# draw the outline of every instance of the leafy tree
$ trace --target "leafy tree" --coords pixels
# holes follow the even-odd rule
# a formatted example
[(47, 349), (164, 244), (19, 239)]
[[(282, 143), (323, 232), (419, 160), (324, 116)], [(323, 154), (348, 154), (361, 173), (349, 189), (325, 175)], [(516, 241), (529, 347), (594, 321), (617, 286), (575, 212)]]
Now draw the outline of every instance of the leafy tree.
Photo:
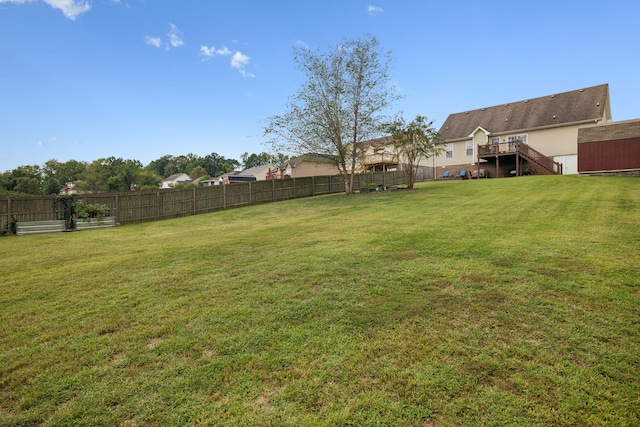
[(268, 118), (264, 133), (275, 152), (283, 151), (299, 155), (310, 153), (316, 153), (328, 159), (335, 161), (343, 176), (347, 195), (353, 193), (354, 173), (358, 161), (364, 154), (364, 142), (380, 135), (384, 123), (388, 122), (383, 113), (397, 97), (394, 88), (390, 83), (388, 73), (390, 53), (381, 51), (379, 43), (374, 36), (348, 40), (326, 52), (312, 51), (307, 47), (294, 48), (294, 60), (297, 67), (304, 75), (305, 80), (298, 92), (291, 97), (285, 114)]
[(198, 166), (190, 172), (189, 171), (189, 175), (191, 179), (195, 179), (206, 176), (208, 175), (207, 171), (202, 166)]
[(43, 173), (45, 181), (51, 178), (54, 178), (62, 184), (77, 181), (82, 173), (84, 172), (88, 163), (75, 160), (70, 160), (66, 162), (60, 162), (54, 159), (46, 161), (43, 169)]
[(26, 194), (30, 194), (35, 195), (42, 194), (42, 171), (39, 165), (27, 165), (25, 166), (21, 166), (11, 171), (8, 187), (8, 190)]
[(62, 188), (63, 187), (59, 180), (57, 178), (53, 177), (49, 177), (45, 179), (43, 186), (43, 194), (47, 195), (54, 194), (58, 194)]
[(133, 189), (137, 178), (137, 174), (141, 171), (142, 167), (141, 163), (136, 160), (125, 160), (121, 158), (110, 157), (96, 160), (88, 165), (82, 176), (81, 189), (94, 192), (107, 191), (127, 191)]
[(167, 177), (172, 174), (166, 174), (166, 170), (168, 169), (168, 165), (174, 160), (174, 156), (170, 155), (164, 155), (158, 159), (151, 162), (145, 167), (145, 170), (153, 172), (158, 175), (162, 177)]
[(34, 195), (37, 195), (41, 194), (41, 183), (39, 179), (32, 177), (27, 177), (23, 176), (15, 179), (15, 187), (12, 189), (16, 192)]
[(6, 171), (1, 174), (0, 175), (0, 189), (8, 191), (12, 190), (11, 189), (11, 182), (12, 178), (11, 173), (12, 172)]
[(240, 164), (237, 160), (233, 159), (228, 159), (216, 153), (211, 153), (203, 158), (202, 166), (204, 167), (210, 177), (216, 177), (221, 175), (225, 173), (232, 172), (236, 168), (240, 166)]
[(277, 166), (284, 166), (289, 159), (289, 157), (284, 154), (280, 153), (275, 154), (275, 155), (264, 152), (257, 154), (250, 154), (247, 152), (241, 155), (242, 165), (242, 169), (247, 169), (258, 166), (266, 165), (271, 163)]
[(162, 181), (162, 177), (153, 171), (149, 170), (143, 170), (138, 173), (138, 179), (137, 183), (139, 189), (144, 190), (151, 189), (155, 189), (159, 188), (160, 182)]
[(272, 156), (268, 153), (264, 152), (258, 154), (252, 153), (254, 154), (250, 154), (247, 152), (241, 155), (242, 167), (244, 169), (248, 169), (253, 167), (265, 165), (271, 163)]
[(401, 118), (388, 125), (387, 130), (392, 135), (395, 148), (400, 158), (404, 163), (408, 176), (407, 188), (411, 189), (414, 187), (415, 179), (421, 161), (437, 155), (444, 150), (444, 141), (438, 133), (433, 127), (433, 121), (429, 121), (425, 116), (418, 115), (413, 121), (408, 124)]

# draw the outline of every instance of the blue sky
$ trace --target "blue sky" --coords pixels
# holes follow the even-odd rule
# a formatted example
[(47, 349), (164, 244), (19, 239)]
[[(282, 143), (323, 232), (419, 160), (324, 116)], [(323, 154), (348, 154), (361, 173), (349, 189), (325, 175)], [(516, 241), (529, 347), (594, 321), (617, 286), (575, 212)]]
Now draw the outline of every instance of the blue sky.
[(300, 42), (323, 51), (345, 39), (372, 33), (392, 55), (391, 77), (404, 98), (393, 107), (409, 121), (419, 113), (435, 120), (436, 129), (452, 113), (608, 83), (610, 87), (613, 120), (640, 118), (640, 1), (542, 0), (533, 1), (325, 0), (316, 2), (247, 0), (225, 1), (203, 0), (0, 0), (0, 172), (22, 165), (43, 165), (48, 159), (89, 161), (111, 156), (140, 160), (144, 165), (164, 155), (215, 153), (240, 160), (240, 154), (267, 151), (261, 136), (261, 120), (284, 112), (287, 98), (298, 89), (302, 80), (292, 61), (293, 47)]

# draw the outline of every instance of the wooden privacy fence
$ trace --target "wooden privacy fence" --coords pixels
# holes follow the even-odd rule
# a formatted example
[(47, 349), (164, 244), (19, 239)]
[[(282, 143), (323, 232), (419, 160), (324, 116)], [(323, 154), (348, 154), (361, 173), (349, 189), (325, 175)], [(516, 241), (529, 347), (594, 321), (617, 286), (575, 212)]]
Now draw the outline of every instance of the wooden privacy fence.
[[(344, 192), (344, 183), (341, 176), (322, 176), (277, 180), (261, 181), (206, 187), (110, 193), (76, 194), (75, 198), (89, 204), (106, 204), (117, 221), (122, 224), (158, 220), (198, 214), (262, 203), (275, 202), (290, 199)], [(63, 205), (52, 196), (9, 198), (0, 201), (0, 230), (7, 230), (12, 219), (19, 222), (57, 220), (65, 219)], [(355, 176), (354, 190), (367, 188), (369, 183), (387, 186), (399, 185), (405, 182), (405, 171), (360, 173)]]

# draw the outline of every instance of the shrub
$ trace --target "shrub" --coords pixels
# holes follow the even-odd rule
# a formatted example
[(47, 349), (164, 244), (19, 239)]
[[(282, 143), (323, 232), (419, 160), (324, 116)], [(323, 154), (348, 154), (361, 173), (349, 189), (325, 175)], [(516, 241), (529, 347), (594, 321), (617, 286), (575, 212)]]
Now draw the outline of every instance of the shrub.
[(83, 200), (79, 200), (74, 203), (74, 218), (103, 218), (110, 215), (110, 209), (107, 205), (101, 204), (86, 204)]

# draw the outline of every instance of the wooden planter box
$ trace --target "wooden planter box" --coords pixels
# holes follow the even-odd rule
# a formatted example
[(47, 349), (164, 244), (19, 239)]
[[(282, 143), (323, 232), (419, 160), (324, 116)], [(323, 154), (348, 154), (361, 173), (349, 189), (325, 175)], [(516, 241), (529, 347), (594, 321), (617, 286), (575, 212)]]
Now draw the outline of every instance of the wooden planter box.
[(113, 215), (109, 217), (97, 218), (77, 218), (74, 222), (74, 228), (77, 230), (83, 230), (99, 228), (114, 227), (116, 226), (116, 219)]
[(65, 231), (66, 227), (64, 220), (50, 220), (46, 221), (38, 221), (16, 222), (16, 234), (19, 235), (36, 234), (43, 233), (58, 232)]

